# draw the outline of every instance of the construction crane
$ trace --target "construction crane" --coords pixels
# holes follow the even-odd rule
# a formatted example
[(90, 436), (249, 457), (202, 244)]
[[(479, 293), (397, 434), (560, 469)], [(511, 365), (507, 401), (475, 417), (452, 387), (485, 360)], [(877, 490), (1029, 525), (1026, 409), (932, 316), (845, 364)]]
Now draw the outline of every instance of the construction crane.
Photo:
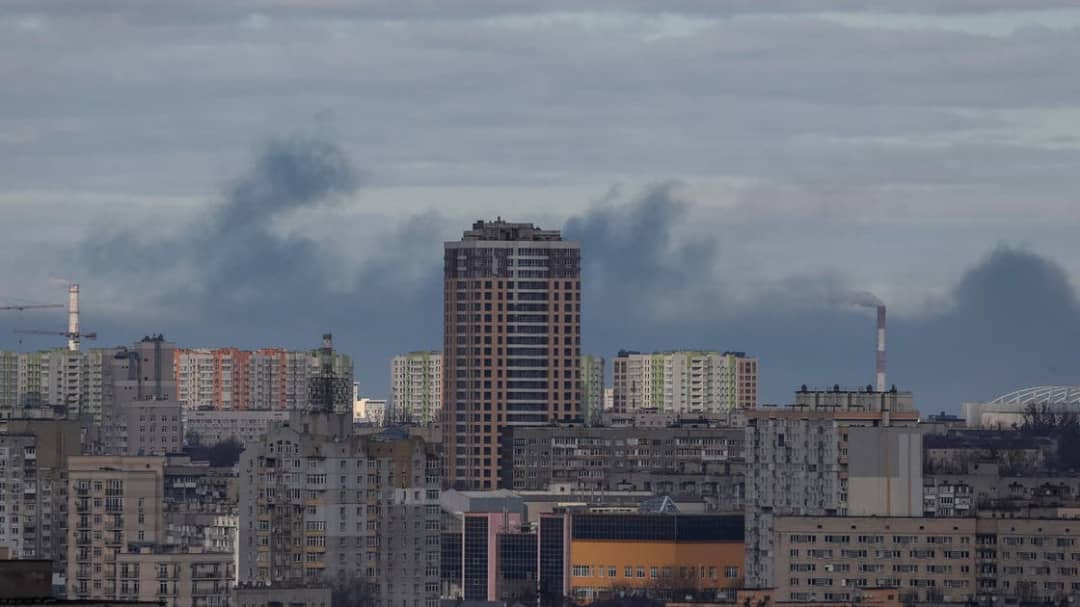
[(29, 309), (51, 309), (64, 308), (64, 304), (27, 304), (23, 305), (18, 305), (0, 306), (0, 310), (14, 310), (21, 311)]
[(27, 329), (25, 330), (15, 330), (14, 333), (19, 334), (40, 335), (59, 336), (69, 338), (67, 339), (77, 341), (82, 338), (93, 340), (96, 340), (97, 336), (95, 332), (84, 333), (72, 332), (60, 332), (48, 330), (43, 330)]
[[(79, 314), (79, 285), (74, 283), (69, 286), (69, 299), (68, 310), (69, 322), (67, 331), (34, 330), (14, 330), (18, 334), (46, 335), (66, 337), (68, 341), (68, 350), (74, 352), (78, 352), (80, 348), (80, 340), (84, 338), (94, 340), (98, 337), (94, 332), (83, 333), (80, 329)], [(58, 307), (50, 305), (47, 307)]]

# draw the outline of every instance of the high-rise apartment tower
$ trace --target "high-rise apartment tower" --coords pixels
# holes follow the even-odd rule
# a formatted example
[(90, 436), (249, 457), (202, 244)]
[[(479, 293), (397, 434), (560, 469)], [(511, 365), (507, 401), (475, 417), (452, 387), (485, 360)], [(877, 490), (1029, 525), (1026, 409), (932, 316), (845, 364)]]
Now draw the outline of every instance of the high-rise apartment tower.
[(444, 405), (442, 417), (448, 484), (454, 488), (487, 489), (497, 487), (501, 429), (508, 426), (544, 425), (554, 420), (572, 420), (580, 416), (580, 243), (565, 241), (557, 230), (543, 230), (526, 223), (509, 223), (499, 219), (492, 222), (478, 221), (458, 241), (445, 243), (444, 338)]

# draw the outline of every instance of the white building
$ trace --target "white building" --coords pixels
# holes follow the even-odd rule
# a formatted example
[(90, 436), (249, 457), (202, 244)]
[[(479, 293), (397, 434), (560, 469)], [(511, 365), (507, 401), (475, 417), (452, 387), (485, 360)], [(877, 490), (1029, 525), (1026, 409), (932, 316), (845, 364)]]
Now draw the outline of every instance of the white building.
[(582, 355), (581, 360), (581, 375), (582, 401), (581, 412), (586, 423), (592, 423), (597, 421), (603, 409), (603, 403), (605, 388), (605, 361), (603, 357), (588, 355)]
[(653, 354), (645, 354), (621, 351), (614, 362), (613, 409), (624, 413), (646, 408), (683, 414), (718, 414), (734, 409), (754, 409), (757, 404), (758, 360), (740, 352), (676, 351)]
[(440, 351), (419, 351), (393, 357), (391, 365), (391, 385), (390, 418), (396, 422), (405, 422), (427, 425), (438, 423), (442, 405), (443, 385), (443, 357)]

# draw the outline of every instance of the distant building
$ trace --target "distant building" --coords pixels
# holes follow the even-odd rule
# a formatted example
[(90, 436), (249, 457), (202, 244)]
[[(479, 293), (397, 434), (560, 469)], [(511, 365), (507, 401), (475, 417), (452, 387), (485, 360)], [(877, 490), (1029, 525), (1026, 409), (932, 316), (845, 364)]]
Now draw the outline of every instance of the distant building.
[(439, 508), (440, 464), (436, 452), (418, 438), (402, 438), (390, 431), (360, 435), (352, 433), (352, 416), (327, 413), (306, 414), (295, 412), (287, 424), (275, 425), (261, 442), (244, 450), (240, 461), (239, 502), (241, 514), (239, 576), (241, 583), (284, 584), (366, 585), (377, 605), (435, 606), (439, 596)]
[[(292, 351), (279, 348), (267, 348), (251, 351), (240, 350), (235, 348), (212, 349), (178, 349), (173, 372), (178, 390), (178, 399), (190, 410), (206, 407), (222, 410), (307, 410), (310, 406), (308, 399), (309, 379), (321, 371), (323, 360), (320, 350)], [(353, 375), (352, 360), (346, 355), (335, 352), (332, 356), (332, 369), (337, 376), (351, 383)]]
[(388, 402), (384, 399), (360, 398), (354, 404), (353, 418), (354, 422), (377, 426), (381, 426), (385, 424), (387, 419)]
[(448, 486), (464, 489), (492, 489), (498, 485), (500, 434), (505, 426), (545, 424), (557, 420), (578, 419), (581, 405), (580, 359), (581, 254), (580, 243), (565, 241), (557, 230), (543, 230), (526, 223), (497, 221), (478, 221), (457, 241), (444, 244), (444, 395), (443, 428)]
[(234, 438), (244, 445), (260, 442), (272, 424), (287, 421), (289, 417), (289, 411), (269, 410), (232, 410), (199, 409), (184, 411), (186, 438), (195, 438), (202, 445), (213, 445)]
[(709, 511), (740, 512), (744, 509), (745, 456), (743, 428), (710, 426), (706, 423), (669, 427), (630, 427), (618, 428), (573, 426), (561, 427), (512, 428), (506, 436), (508, 459), (502, 476), (506, 488), (527, 491), (547, 491), (559, 487), (583, 494), (602, 491), (643, 491), (680, 498), (695, 498), (704, 500)]
[(747, 583), (752, 587), (771, 588), (784, 573), (772, 569), (777, 548), (773, 544), (773, 519), (780, 516), (844, 516), (856, 513), (867, 515), (921, 515), (921, 430), (915, 427), (919, 414), (914, 411), (885, 412), (828, 410), (814, 411), (799, 407), (763, 408), (746, 413), (746, 521)]
[(630, 594), (642, 594), (657, 597), (686, 595), (686, 591), (715, 593), (740, 587), (743, 576), (743, 517), (739, 515), (620, 512), (599, 513), (573, 509), (541, 514), (529, 523), (521, 496), (505, 490), (488, 492), (446, 492), (441, 504), (447, 517), (443, 539), (443, 581), (446, 597), (470, 601), (498, 601), (510, 604), (533, 596), (539, 588), (541, 605), (563, 604), (563, 596), (584, 602)]
[(12, 557), (22, 559), (45, 559), (53, 562), (56, 572), (62, 579), (65, 569), (67, 496), (66, 492), (67, 458), (81, 454), (81, 430), (78, 422), (63, 420), (12, 419), (7, 421), (6, 431), (0, 434), (0, 464), (0, 546), (9, 548)]
[(776, 539), (775, 569), (778, 573), (775, 594), (788, 601), (847, 601), (863, 587), (889, 587), (897, 589), (904, 603), (1004, 604), (1056, 603), (1080, 595), (1080, 580), (1076, 564), (1080, 559), (1080, 523), (1077, 519), (1054, 519), (1014, 517), (957, 518), (861, 517), (808, 516), (775, 518)]
[(1030, 407), (1055, 413), (1080, 413), (1080, 386), (1036, 386), (1018, 390), (1005, 394), (986, 402), (970, 402), (962, 404), (962, 413), (969, 427), (998, 428), (1003, 429), (1018, 428), (1024, 424), (1025, 414)]
[(604, 412), (609, 412), (613, 410), (614, 406), (614, 389), (610, 387), (605, 387), (603, 394), (603, 408)]
[(439, 351), (410, 352), (410, 353), (393, 357), (391, 365), (391, 398), (389, 410), (391, 420), (396, 423), (410, 423), (420, 425), (430, 425), (438, 423), (442, 406), (443, 390), (443, 354)]
[(258, 585), (241, 585), (233, 589), (231, 607), (332, 607), (332, 588), (324, 585), (276, 585), (272, 586)]
[(584, 354), (581, 358), (581, 369), (582, 417), (586, 423), (593, 423), (599, 420), (599, 416), (604, 411), (605, 377), (605, 361), (603, 357)]
[(128, 551), (132, 545), (149, 546), (162, 543), (165, 537), (164, 506), (164, 457), (77, 456), (68, 458), (68, 495), (67, 526), (70, 537), (67, 548), (67, 594), (69, 598), (92, 599), (118, 599), (120, 587), (117, 581), (120, 576), (119, 553)]
[(675, 412), (681, 414), (717, 414), (734, 409), (753, 409), (757, 404), (758, 360), (741, 352), (675, 351), (653, 354), (621, 351), (614, 362), (613, 411), (624, 413), (643, 409)]
[(104, 439), (104, 453), (116, 455), (162, 455), (180, 452), (184, 445), (184, 429), (181, 404), (177, 401), (143, 400), (136, 400), (115, 405), (109, 418), (111, 423), (102, 427)]
[(896, 412), (909, 412), (915, 410), (913, 395), (908, 391), (898, 391), (894, 388), (885, 392), (874, 391), (871, 386), (861, 390), (852, 390), (842, 389), (837, 385), (827, 390), (808, 389), (805, 385), (795, 393), (795, 401), (793, 407), (819, 411), (833, 410), (837, 411)]

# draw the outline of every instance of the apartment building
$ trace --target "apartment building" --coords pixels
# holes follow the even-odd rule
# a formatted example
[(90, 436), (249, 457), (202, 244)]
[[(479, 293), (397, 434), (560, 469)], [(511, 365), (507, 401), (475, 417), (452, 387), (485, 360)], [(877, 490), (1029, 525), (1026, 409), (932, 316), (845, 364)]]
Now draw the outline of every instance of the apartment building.
[[(267, 348), (250, 351), (227, 347), (214, 349), (182, 349), (177, 351), (173, 372), (177, 386), (178, 398), (188, 411), (208, 407), (219, 410), (305, 410), (309, 408), (309, 380), (321, 372), (324, 361), (321, 350), (293, 351), (277, 348)], [(334, 352), (329, 358), (336, 377), (352, 382), (353, 373), (351, 357)]]
[(999, 604), (1071, 601), (1080, 596), (1080, 519), (980, 518), (848, 517), (777, 517), (775, 521), (776, 546), (777, 596), (792, 601), (847, 601), (863, 587), (890, 587), (898, 589), (903, 601)]
[(542, 425), (557, 420), (569, 421), (580, 417), (581, 383), (580, 372), (581, 256), (580, 243), (565, 241), (558, 231), (542, 230), (531, 224), (498, 221), (478, 221), (457, 241), (444, 244), (444, 404), (442, 421), (448, 486), (463, 489), (492, 489), (499, 485), (499, 434), (508, 426)]
[(115, 599), (120, 589), (116, 583), (120, 576), (118, 554), (129, 550), (131, 545), (148, 546), (161, 543), (164, 539), (164, 457), (75, 456), (68, 458), (68, 492), (67, 527), (70, 537), (67, 547), (67, 594), (69, 598), (88, 599)]
[(109, 407), (108, 417), (111, 423), (102, 427), (103, 452), (112, 455), (163, 455), (180, 452), (184, 444), (184, 428), (182, 416), (182, 407), (179, 401), (151, 400), (133, 400), (116, 404)]
[(741, 352), (691, 351), (675, 351), (652, 354), (620, 351), (614, 362), (613, 405), (615, 411), (622, 413), (645, 409), (704, 415), (717, 414), (736, 409), (753, 409), (757, 404), (758, 360)]
[(288, 423), (273, 427), (261, 443), (244, 451), (240, 463), (240, 582), (264, 584), (325, 584), (341, 587), (359, 583), (368, 584), (377, 607), (434, 607), (439, 597), (440, 462), (434, 450), (420, 439), (388, 431), (362, 435), (353, 434), (351, 416), (328, 413), (292, 414)]
[(779, 516), (846, 516), (853, 509), (861, 514), (919, 516), (922, 511), (921, 429), (915, 428), (919, 415), (915, 411), (885, 412), (810, 410), (803, 408), (764, 408), (746, 413), (746, 520), (747, 582), (753, 587), (771, 587), (780, 573), (773, 570), (772, 521)]
[(49, 560), (53, 562), (55, 573), (62, 577), (64, 573), (66, 529), (66, 457), (80, 454), (80, 428), (78, 422), (63, 420), (9, 419), (4, 432), (0, 434), (0, 547), (7, 547), (12, 558)]
[(507, 433), (507, 456), (504, 460), (504, 488), (516, 490), (546, 491), (556, 487), (585, 494), (600, 491), (642, 491), (684, 499), (701, 498), (709, 511), (732, 512), (743, 510), (745, 503), (745, 431), (741, 428), (698, 423), (667, 427), (587, 427), (579, 425), (558, 427), (514, 428)]
[(604, 410), (605, 378), (605, 358), (598, 356), (584, 354), (581, 358), (581, 384), (582, 402), (581, 409), (582, 419), (589, 424), (598, 423), (600, 416)]
[(235, 439), (244, 445), (251, 445), (261, 441), (271, 426), (288, 420), (290, 412), (282, 410), (222, 410), (204, 408), (200, 409), (187, 409), (183, 412), (185, 432), (186, 436), (194, 438), (202, 445), (213, 445), (229, 439)]
[(393, 357), (391, 364), (391, 383), (390, 420), (396, 423), (407, 423), (425, 426), (438, 423), (442, 407), (443, 393), (443, 356), (441, 351), (419, 351)]
[(80, 413), (98, 414), (100, 410), (101, 367), (92, 363), (101, 358), (100, 351), (92, 351), (88, 353), (68, 351), (65, 347), (31, 353), (0, 351), (0, 418), (19, 417), (21, 409), (52, 405), (62, 406), (74, 416)]
[(183, 549), (171, 546), (148, 546), (136, 550), (118, 553), (115, 564), (118, 574), (116, 582), (116, 600), (155, 601), (168, 607), (230, 607), (231, 593), (235, 578), (235, 566), (232, 553), (206, 552), (196, 549)]

